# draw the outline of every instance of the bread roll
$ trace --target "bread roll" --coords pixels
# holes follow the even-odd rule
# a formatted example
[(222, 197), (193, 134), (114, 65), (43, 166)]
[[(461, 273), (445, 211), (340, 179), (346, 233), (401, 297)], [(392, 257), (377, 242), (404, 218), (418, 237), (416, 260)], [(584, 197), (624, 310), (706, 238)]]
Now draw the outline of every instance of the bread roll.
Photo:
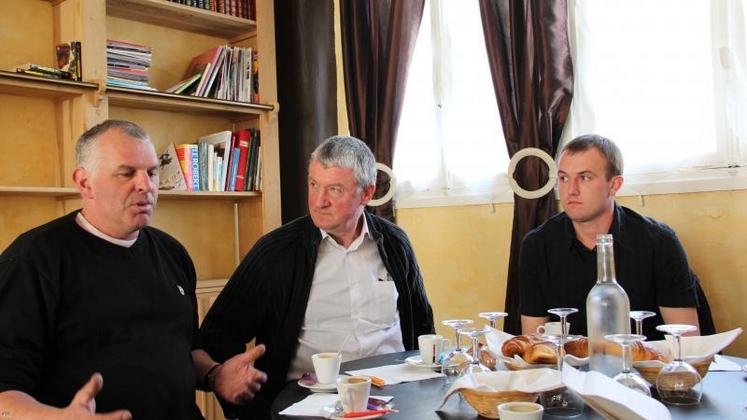
[(579, 339), (568, 342), (564, 344), (564, 348), (566, 353), (574, 356), (580, 358), (585, 358), (589, 356), (588, 345), (588, 339), (584, 337)]
[(536, 343), (529, 348), (523, 355), (522, 357), (527, 363), (534, 364), (553, 364), (557, 363), (556, 351), (553, 345), (548, 343)]
[(529, 337), (524, 335), (520, 335), (513, 338), (504, 342), (502, 346), (501, 350), (504, 356), (508, 357), (512, 357), (515, 355), (523, 356), (524, 353), (532, 346), (532, 342)]

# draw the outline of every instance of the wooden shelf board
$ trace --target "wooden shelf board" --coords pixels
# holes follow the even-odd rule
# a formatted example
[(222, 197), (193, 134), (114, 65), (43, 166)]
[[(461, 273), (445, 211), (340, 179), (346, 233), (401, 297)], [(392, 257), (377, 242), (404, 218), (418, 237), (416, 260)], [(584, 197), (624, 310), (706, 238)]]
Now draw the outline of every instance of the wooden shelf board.
[(61, 98), (68, 98), (78, 96), (86, 93), (95, 92), (98, 88), (98, 84), (94, 83), (82, 82), (67, 80), (51, 79), (4, 71), (0, 71), (0, 93), (36, 97)]
[(261, 192), (211, 192), (207, 191), (195, 192), (185, 191), (159, 190), (159, 198), (176, 199), (186, 199), (190, 200), (199, 199), (228, 199), (243, 200), (256, 198), (261, 196)]
[(133, 89), (108, 86), (106, 90), (110, 105), (142, 109), (149, 109), (197, 113), (201, 114), (214, 113), (233, 115), (237, 117), (243, 117), (249, 115), (261, 115), (273, 110), (273, 105), (236, 102), (160, 92), (144, 91)]
[(230, 39), (256, 31), (256, 25), (255, 21), (197, 8), (163, 0), (107, 0), (107, 14), (113, 16), (159, 25), (192, 32)]
[(68, 197), (72, 198), (78, 196), (78, 192), (75, 188), (67, 187), (30, 187), (4, 186), (0, 186), (0, 196), (28, 196), (51, 197)]
[[(0, 196), (33, 196), (48, 197), (71, 198), (80, 198), (77, 189), (70, 187), (42, 187), (20, 186), (0, 186)], [(190, 200), (200, 199), (217, 200), (224, 200), (228, 199), (241, 200), (251, 199), (262, 196), (260, 192), (199, 192), (179, 191), (159, 190), (159, 198), (165, 199)]]

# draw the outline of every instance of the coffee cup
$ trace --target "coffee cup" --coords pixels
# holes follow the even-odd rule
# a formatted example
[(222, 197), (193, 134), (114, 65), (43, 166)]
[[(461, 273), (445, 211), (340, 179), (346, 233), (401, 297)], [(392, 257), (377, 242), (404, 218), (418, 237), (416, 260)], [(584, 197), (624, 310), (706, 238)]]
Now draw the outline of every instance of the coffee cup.
[[(561, 322), (557, 321), (555, 322), (548, 322), (543, 325), (537, 326), (536, 332), (541, 335), (561, 335)], [(567, 329), (566, 334), (569, 333), (571, 324), (568, 322), (566, 322), (566, 327)]]
[(344, 413), (357, 412), (362, 412), (367, 410), (369, 396), (371, 383), (371, 378), (364, 376), (340, 376), (337, 380), (337, 389)]
[(418, 342), (421, 358), (423, 364), (434, 364), (438, 362), (438, 358), (443, 351), (445, 345), (448, 346), (450, 342), (449, 340), (440, 335), (434, 334), (427, 334), (418, 336)]
[(515, 401), (513, 402), (504, 403), (497, 406), (498, 413), (501, 420), (539, 420), (542, 418), (544, 409), (542, 405), (536, 403), (530, 402)]
[(334, 384), (339, 372), (341, 360), (341, 354), (333, 352), (326, 352), (324, 353), (319, 353), (312, 355), (312, 361), (317, 379), (318, 384)]

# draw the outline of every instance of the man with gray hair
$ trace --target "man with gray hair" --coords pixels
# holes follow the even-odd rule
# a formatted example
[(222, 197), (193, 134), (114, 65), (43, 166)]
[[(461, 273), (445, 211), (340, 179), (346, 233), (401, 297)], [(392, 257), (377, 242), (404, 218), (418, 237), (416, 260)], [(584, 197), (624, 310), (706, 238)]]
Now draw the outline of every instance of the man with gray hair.
[(399, 227), (363, 210), (374, 194), (376, 173), (374, 156), (362, 141), (349, 136), (335, 136), (326, 140), (312, 152), (308, 170), (308, 215), (292, 221), (261, 238), (245, 257), (208, 313), (200, 330), (200, 346), (218, 361), (239, 353), (252, 338), (266, 346), (268, 352), (256, 365), (268, 373), (268, 384), (245, 409), (235, 411), (225, 405), (227, 415), (254, 419), (269, 418), (269, 405), (288, 380), (296, 380), (305, 372), (313, 372), (311, 357), (313, 353), (342, 351), (343, 361), (417, 348), (417, 336), (434, 332), (432, 311), (426, 295), (420, 271), (409, 238)]
[(83, 208), (20, 235), (0, 256), (0, 417), (23, 418), (193, 419), (202, 418), (195, 404), (195, 387), (214, 388), (221, 397), (237, 403), (250, 399), (265, 379), (265, 374), (246, 366), (264, 352), (262, 346), (218, 365), (203, 351), (192, 348), (197, 326), (194, 266), (185, 248), (169, 235), (149, 226), (155, 208), (158, 190), (158, 159), (146, 131), (128, 121), (108, 120), (84, 132), (76, 146), (76, 168), (72, 176), (83, 202)]
[(623, 159), (620, 150), (610, 139), (597, 135), (584, 135), (573, 140), (564, 147), (559, 159), (558, 188), (563, 211), (526, 235), (522, 244), (519, 267), (520, 307), (523, 334), (533, 334), (537, 327), (548, 320), (548, 309), (559, 307), (572, 307), (580, 310), (570, 317), (571, 333), (586, 335), (586, 297), (596, 281), (596, 238), (598, 234), (613, 234), (617, 281), (627, 293), (631, 310), (644, 310), (656, 313), (655, 317), (644, 323), (644, 335), (651, 339), (663, 339), (663, 334), (654, 328), (666, 322), (699, 326), (696, 279), (688, 264), (684, 250), (671, 227), (615, 203), (615, 197), (623, 182)]

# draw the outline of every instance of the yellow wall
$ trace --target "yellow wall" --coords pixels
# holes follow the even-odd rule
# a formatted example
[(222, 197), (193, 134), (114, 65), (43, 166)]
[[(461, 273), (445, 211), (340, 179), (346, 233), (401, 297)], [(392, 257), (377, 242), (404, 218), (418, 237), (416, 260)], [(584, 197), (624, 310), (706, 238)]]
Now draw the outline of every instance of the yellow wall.
[[(478, 311), (504, 310), (505, 291), (512, 218), (512, 204), (410, 209), (398, 209), (397, 214), (398, 224), (406, 230), (412, 241), (425, 279), (426, 288), (438, 322), (451, 317), (475, 318)], [(747, 242), (747, 190), (735, 191), (677, 194), (637, 197), (621, 197), (619, 203), (668, 224), (676, 231), (687, 252), (691, 265), (700, 277), (711, 306), (717, 329), (722, 331), (745, 326), (747, 322), (747, 257), (745, 253)], [(747, 357), (747, 334), (743, 334), (727, 350), (728, 354)], [(438, 325), (439, 331), (451, 337), (449, 330)]]

